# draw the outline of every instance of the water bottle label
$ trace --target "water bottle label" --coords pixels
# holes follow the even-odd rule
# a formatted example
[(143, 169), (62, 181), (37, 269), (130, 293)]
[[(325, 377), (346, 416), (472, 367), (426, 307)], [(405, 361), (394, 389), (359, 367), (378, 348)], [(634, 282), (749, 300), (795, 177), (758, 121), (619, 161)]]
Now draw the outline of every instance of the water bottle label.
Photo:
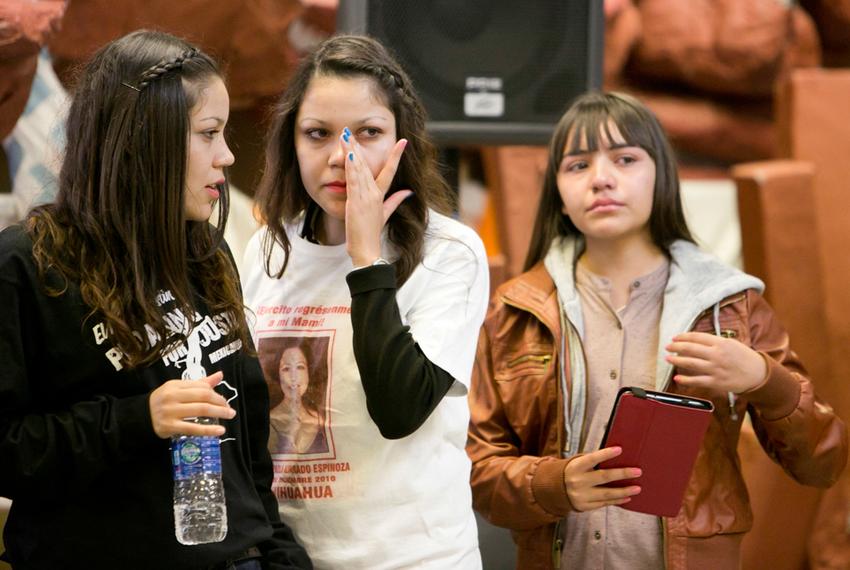
[(184, 480), (200, 474), (221, 474), (220, 441), (218, 437), (209, 437), (189, 436), (173, 443), (172, 452), (172, 460), (175, 480)]

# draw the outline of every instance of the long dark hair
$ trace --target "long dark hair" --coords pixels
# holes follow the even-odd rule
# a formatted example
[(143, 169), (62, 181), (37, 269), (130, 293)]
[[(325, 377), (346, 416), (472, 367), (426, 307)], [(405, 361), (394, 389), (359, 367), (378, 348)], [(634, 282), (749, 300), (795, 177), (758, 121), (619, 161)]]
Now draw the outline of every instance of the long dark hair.
[[(649, 225), (651, 240), (665, 253), (674, 240), (681, 239), (694, 242), (687, 225), (681, 202), (678, 172), (674, 153), (664, 131), (654, 114), (636, 98), (622, 93), (613, 92), (605, 93), (591, 92), (578, 97), (562, 117), (557, 125), (549, 146), (549, 154), (541, 198), (524, 271), (528, 270), (544, 258), (556, 236), (581, 235), (580, 231), (563, 211), (563, 203), (557, 184), (557, 174), (565, 151), (574, 152), (581, 150), (596, 151), (600, 145), (600, 132), (611, 141), (610, 125), (615, 124), (627, 145), (643, 148), (655, 162), (656, 176)], [(570, 143), (570, 149), (564, 148)]]
[[(25, 224), (33, 240), (33, 255), (44, 280), (49, 269), (60, 275), (59, 287), (48, 286), (49, 294), (62, 295), (71, 280), (78, 283), (83, 301), (106, 322), (115, 345), (124, 353), (128, 368), (146, 364), (158, 358), (161, 351), (179, 339), (167, 326), (156, 300), (158, 291), (170, 290), (183, 314), (194, 315), (193, 291), (200, 295), (211, 311), (226, 313), (231, 336), (248, 340), (237, 276), (228, 255), (220, 248), (228, 211), (228, 188), (221, 192), (218, 227), (186, 220), (184, 206), (191, 110), (211, 80), (222, 75), (216, 63), (207, 55), (180, 39), (164, 33), (141, 30), (117, 39), (99, 50), (85, 66), (75, 88), (67, 123), (68, 140), (60, 174), (57, 202), (32, 209)], [(151, 327), (159, 339), (149, 344), (145, 326)]]
[[(409, 140), (388, 195), (402, 188), (414, 189), (415, 194), (404, 201), (389, 219), (387, 225), (387, 236), (401, 254), (395, 264), (398, 285), (403, 284), (423, 257), (423, 247), (429, 207), (446, 215), (453, 210), (454, 195), (439, 172), (435, 149), (425, 135), (425, 110), (414, 90), (408, 76), (384, 46), (370, 37), (344, 35), (330, 38), (304, 59), (292, 78), (275, 109), (266, 147), (266, 165), (256, 196), (261, 215), (268, 226), (271, 238), (264, 242), (266, 273), (280, 278), (285, 271), (292, 248), (284, 227), (305, 213), (305, 235), (308, 239), (314, 236), (318, 205), (312, 201), (302, 183), (295, 148), (295, 119), (311, 80), (318, 76), (371, 79), (395, 118), (397, 137)], [(285, 253), (283, 266), (274, 269), (270, 267), (272, 251), (275, 242), (281, 245)]]

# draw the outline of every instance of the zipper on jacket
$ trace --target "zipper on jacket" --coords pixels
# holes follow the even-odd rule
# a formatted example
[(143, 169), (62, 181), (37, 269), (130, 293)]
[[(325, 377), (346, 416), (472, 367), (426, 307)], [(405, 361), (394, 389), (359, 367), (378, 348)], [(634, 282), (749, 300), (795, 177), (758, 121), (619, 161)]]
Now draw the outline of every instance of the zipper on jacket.
[(552, 358), (552, 356), (548, 354), (543, 355), (524, 355), (512, 360), (507, 363), (507, 367), (510, 368), (525, 362), (538, 362), (546, 366)]
[(555, 526), (552, 545), (552, 560), (553, 568), (560, 569), (563, 546), (563, 541), (560, 534), (563, 519), (559, 519)]
[[(556, 522), (552, 541), (552, 545), (551, 552), (553, 569), (558, 570), (561, 568), (561, 563), (563, 548), (563, 540), (561, 537), (561, 529), (564, 519), (562, 518)], [(531, 314), (541, 323), (546, 323), (539, 313), (526, 307), (520, 306), (503, 296), (499, 299), (506, 305)], [(586, 387), (587, 379), (586, 364), (587, 360), (583, 344), (569, 319), (563, 318), (579, 340), (579, 346), (585, 365), (585, 371), (583, 381)], [(564, 323), (561, 321), (561, 343), (566, 342), (568, 332), (563, 329)], [(559, 446), (561, 455), (563, 455), (563, 451), (568, 450), (569, 442), (567, 442), (565, 446), (562, 442)], [(564, 422), (568, 421), (563, 412), (564, 406), (563, 401), (560, 404), (561, 413), (558, 415), (563, 418)], [(585, 424), (587, 413), (587, 407), (585, 406), (581, 426), (583, 430)], [(542, 355), (537, 357), (539, 359), (547, 359), (543, 362), (547, 364), (551, 357), (550, 355)], [(565, 430), (565, 426), (559, 426), (559, 441)], [(561, 393), (561, 382), (559, 377), (557, 380), (557, 392)], [(507, 364), (510, 366), (523, 358), (523, 356)], [(556, 376), (560, 377), (560, 372), (557, 372)], [(584, 443), (580, 441), (580, 447)], [(560, 347), (557, 352), (560, 354)], [(565, 398), (566, 394), (561, 395)]]

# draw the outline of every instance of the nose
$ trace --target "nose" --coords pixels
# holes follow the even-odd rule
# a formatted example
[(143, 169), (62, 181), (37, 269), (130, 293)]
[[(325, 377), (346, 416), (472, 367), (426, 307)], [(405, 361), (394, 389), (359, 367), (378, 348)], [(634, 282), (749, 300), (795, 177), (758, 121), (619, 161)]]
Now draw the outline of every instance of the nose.
[(613, 166), (608, 158), (603, 156), (596, 159), (593, 164), (592, 169), (592, 187), (594, 191), (600, 191), (613, 188), (615, 185), (615, 180), (613, 172)]
[(328, 166), (340, 168), (344, 168), (345, 160), (345, 151), (341, 142), (337, 136), (335, 142), (330, 142), (331, 146), (330, 153), (328, 159)]
[(222, 148), (217, 154), (215, 160), (214, 167), (220, 168), (227, 167), (233, 165), (235, 161), (235, 157), (229, 148), (226, 142), (222, 142)]

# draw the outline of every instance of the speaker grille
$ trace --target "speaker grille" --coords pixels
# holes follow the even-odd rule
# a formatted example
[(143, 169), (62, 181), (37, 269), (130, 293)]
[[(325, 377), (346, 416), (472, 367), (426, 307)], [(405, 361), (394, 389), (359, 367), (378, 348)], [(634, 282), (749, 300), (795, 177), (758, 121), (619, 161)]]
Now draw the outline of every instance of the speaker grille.
[[(601, 71), (601, 12), (594, 30), (593, 0), (389, 0), (374, 0), (354, 9), (351, 5), (365, 3), (341, 0), (340, 31), (369, 34), (379, 39), (394, 52), (410, 75), (429, 113), (429, 130), (437, 141), (463, 143), (545, 143), (561, 113), (572, 98), (589, 89), (597, 87)], [(364, 21), (360, 23), (351, 15), (359, 12)]]

